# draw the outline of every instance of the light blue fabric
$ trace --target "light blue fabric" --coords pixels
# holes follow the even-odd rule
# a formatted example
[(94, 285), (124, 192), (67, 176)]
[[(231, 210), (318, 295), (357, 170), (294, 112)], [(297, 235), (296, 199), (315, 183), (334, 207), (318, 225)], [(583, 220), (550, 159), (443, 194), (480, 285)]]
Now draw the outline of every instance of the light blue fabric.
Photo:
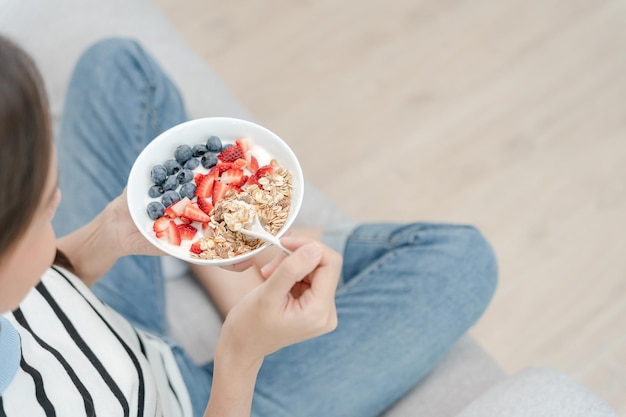
[[(74, 70), (68, 90), (59, 131), (57, 135), (58, 160), (62, 201), (52, 222), (57, 235), (62, 236), (85, 224), (96, 216), (109, 202), (120, 194), (126, 185), (129, 172), (137, 156), (145, 146), (161, 132), (187, 119), (180, 96), (176, 88), (137, 43), (129, 40), (116, 39), (97, 43), (82, 55)], [(92, 288), (96, 294), (138, 326), (157, 334), (166, 334), (167, 328), (164, 306), (165, 301), (160, 259), (153, 257), (130, 257), (119, 260), (109, 273)]]
[[(253, 405), (253, 416), (376, 416), (400, 398), (429, 372), (484, 311), (494, 292), (497, 276), (495, 257), (488, 243), (476, 229), (470, 226), (420, 223), (412, 224), (381, 224), (343, 225), (327, 232), (323, 240), (344, 254), (342, 276), (336, 299), (339, 318), (338, 328), (330, 334), (286, 348), (266, 358), (258, 377)], [(185, 120), (185, 111), (175, 87), (139, 45), (131, 41), (116, 39), (98, 43), (83, 55), (72, 78), (58, 140), (63, 200), (54, 224), (62, 235), (90, 220), (111, 199), (121, 192), (134, 159), (141, 149), (162, 130)], [(137, 325), (166, 337), (163, 285), (159, 261), (147, 258), (134, 257), (119, 261), (111, 271), (93, 290), (97, 295)], [(210, 393), (212, 364), (197, 366), (180, 347), (172, 345), (189, 390), (197, 417), (202, 414)]]
[(20, 364), (21, 355), (20, 348), (20, 339), (17, 332), (8, 320), (1, 316), (0, 317), (0, 358), (3, 358), (0, 362), (0, 394), (2, 394), (10, 384), (18, 369)]

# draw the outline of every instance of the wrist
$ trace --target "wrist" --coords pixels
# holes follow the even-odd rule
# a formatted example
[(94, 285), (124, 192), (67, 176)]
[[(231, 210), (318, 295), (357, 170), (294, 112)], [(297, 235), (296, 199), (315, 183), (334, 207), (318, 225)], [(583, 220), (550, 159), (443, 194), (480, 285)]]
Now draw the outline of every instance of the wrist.
[(96, 231), (99, 241), (99, 246), (108, 252), (115, 260), (130, 254), (124, 252), (124, 247), (120, 243), (116, 225), (119, 221), (120, 214), (119, 216), (117, 205), (117, 199), (108, 203), (100, 214), (95, 220)]
[(120, 248), (115, 243), (112, 228), (107, 220), (110, 216), (107, 208), (87, 224), (74, 232), (57, 240), (57, 247), (64, 252), (71, 262), (77, 275), (90, 286), (96, 281), (111, 267), (120, 256)]
[(231, 350), (229, 342), (221, 337), (217, 347), (214, 359), (214, 371), (210, 397), (204, 415), (205, 417), (250, 416), (253, 396), (257, 377), (263, 358), (243, 356), (236, 350)]
[(225, 337), (220, 337), (216, 349), (214, 357), (214, 361), (216, 372), (218, 368), (225, 370), (230, 373), (234, 372), (243, 375), (256, 375), (262, 365), (264, 358), (263, 356), (254, 354), (243, 348), (231, 343)]

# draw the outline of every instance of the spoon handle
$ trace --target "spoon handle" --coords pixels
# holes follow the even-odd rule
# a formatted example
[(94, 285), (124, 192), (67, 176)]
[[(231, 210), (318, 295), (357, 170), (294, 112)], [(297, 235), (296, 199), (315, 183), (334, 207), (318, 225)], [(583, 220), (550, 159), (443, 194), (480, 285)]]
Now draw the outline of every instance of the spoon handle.
[(265, 238), (266, 240), (267, 241), (273, 245), (278, 247), (283, 251), (289, 255), (290, 255), (294, 252), (284, 247), (281, 243), (279, 239), (274, 237), (275, 236), (272, 236), (270, 237)]

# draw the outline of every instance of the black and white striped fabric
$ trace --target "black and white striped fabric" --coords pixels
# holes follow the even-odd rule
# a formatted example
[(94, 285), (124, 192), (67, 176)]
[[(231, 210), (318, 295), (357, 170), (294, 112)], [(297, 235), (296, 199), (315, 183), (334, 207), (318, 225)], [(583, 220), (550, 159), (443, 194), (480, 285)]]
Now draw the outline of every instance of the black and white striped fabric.
[(0, 398), (0, 416), (17, 416), (21, 417), (56, 416), (184, 417), (192, 415), (191, 404), (184, 382), (170, 348), (160, 339), (134, 328), (121, 316), (100, 302), (79, 279), (67, 271), (54, 267), (45, 274), (40, 284), (30, 292), (18, 310), (4, 316), (18, 332), (21, 342), (21, 359), (16, 374)]

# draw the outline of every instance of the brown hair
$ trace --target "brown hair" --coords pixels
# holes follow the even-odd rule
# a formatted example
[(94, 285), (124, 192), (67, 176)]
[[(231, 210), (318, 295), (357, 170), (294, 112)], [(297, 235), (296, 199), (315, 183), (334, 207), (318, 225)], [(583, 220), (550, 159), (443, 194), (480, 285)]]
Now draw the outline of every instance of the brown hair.
[(47, 98), (43, 81), (33, 61), (19, 46), (0, 34), (0, 227), (0, 259), (11, 248), (31, 222), (41, 202), (50, 163), (53, 143)]

